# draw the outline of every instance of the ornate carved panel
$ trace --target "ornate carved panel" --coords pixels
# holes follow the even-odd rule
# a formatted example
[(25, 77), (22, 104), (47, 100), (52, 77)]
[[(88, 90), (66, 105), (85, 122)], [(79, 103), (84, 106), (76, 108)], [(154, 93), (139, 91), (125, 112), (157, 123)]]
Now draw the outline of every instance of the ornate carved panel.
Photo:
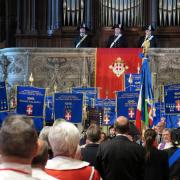
[(180, 83), (180, 49), (167, 49), (163, 48), (165, 49), (151, 49), (150, 52), (151, 65), (153, 80), (154, 89), (155, 93), (156, 99), (160, 99), (158, 98), (163, 95), (161, 93), (161, 86), (169, 84), (175, 84)]

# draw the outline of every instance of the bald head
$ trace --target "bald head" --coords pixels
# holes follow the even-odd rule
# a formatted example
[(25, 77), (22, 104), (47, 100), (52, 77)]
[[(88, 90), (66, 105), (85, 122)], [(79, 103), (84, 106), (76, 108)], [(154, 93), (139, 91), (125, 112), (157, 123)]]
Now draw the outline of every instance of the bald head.
[(123, 116), (121, 116), (117, 118), (115, 122), (114, 127), (116, 131), (116, 133), (125, 134), (127, 134), (129, 130), (129, 122), (127, 118)]

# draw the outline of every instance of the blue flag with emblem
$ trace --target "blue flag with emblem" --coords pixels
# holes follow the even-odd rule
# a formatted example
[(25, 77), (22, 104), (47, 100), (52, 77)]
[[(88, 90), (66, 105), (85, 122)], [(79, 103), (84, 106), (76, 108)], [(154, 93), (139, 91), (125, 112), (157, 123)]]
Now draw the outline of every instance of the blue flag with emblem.
[(132, 92), (130, 91), (140, 91), (141, 85), (141, 75), (139, 74), (125, 74), (125, 88), (126, 92), (128, 91)]
[(22, 114), (33, 117), (43, 117), (44, 115), (44, 111), (45, 93), (45, 89), (43, 88), (38, 88), (30, 86), (17, 86), (17, 112), (18, 114)]
[(80, 123), (82, 122), (83, 114), (82, 110), (83, 106), (83, 94), (78, 94), (72, 93), (74, 94), (68, 93), (55, 93), (54, 96), (54, 107), (55, 119), (63, 118), (64, 119), (67, 121), (74, 123)]
[(116, 103), (114, 99), (95, 99), (95, 108), (99, 108), (103, 110), (102, 119), (101, 125), (113, 125), (116, 117), (115, 109)]
[(164, 103), (160, 102), (156, 102), (155, 104), (154, 102), (153, 111), (153, 125), (157, 125), (158, 123), (161, 119), (162, 118), (166, 118), (165, 112)]
[(44, 88), (38, 88), (30, 86), (17, 86), (17, 106), (16, 110), (17, 114), (21, 114), (26, 115), (33, 118), (34, 123), (35, 127), (38, 132), (43, 128), (44, 122), (44, 112), (45, 92), (46, 92)]
[(120, 116), (124, 116), (128, 118), (130, 120), (135, 120), (136, 116), (137, 105), (139, 96), (139, 92), (128, 92), (120, 91), (118, 92), (117, 93), (117, 117)]
[(84, 100), (87, 106), (90, 106), (91, 104), (91, 99), (96, 99), (98, 96), (98, 88), (94, 87), (84, 87), (86, 88), (80, 87), (73, 87), (72, 89), (72, 93), (80, 93), (84, 95)]
[(168, 85), (164, 86), (164, 91), (165, 107), (165, 113), (168, 114), (180, 114), (180, 84), (175, 84), (173, 85)]
[(9, 110), (8, 101), (7, 94), (6, 83), (4, 82), (0, 82), (0, 112), (8, 111)]
[(165, 111), (165, 103), (158, 102), (154, 104), (153, 111), (153, 125), (157, 125), (158, 122), (161, 121), (162, 117), (165, 121), (166, 123), (166, 128), (176, 128), (180, 127), (180, 115), (172, 114), (166, 114)]
[(46, 96), (46, 101), (45, 105), (46, 103), (45, 114), (45, 121), (47, 125), (49, 125), (53, 124), (54, 120), (54, 109), (53, 104), (54, 106), (53, 100), (53, 96)]

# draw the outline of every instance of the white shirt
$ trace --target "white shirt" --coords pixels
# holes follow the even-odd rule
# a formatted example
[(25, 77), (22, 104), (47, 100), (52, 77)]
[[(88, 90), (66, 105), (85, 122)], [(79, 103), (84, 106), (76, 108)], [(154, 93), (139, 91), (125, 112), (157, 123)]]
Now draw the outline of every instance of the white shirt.
[(54, 158), (47, 161), (46, 168), (48, 169), (61, 170), (65, 170), (80, 169), (84, 167), (89, 166), (89, 163), (87, 162), (74, 159), (73, 159), (69, 157), (61, 156), (58, 156), (54, 157)]
[(160, 149), (161, 145), (164, 144), (164, 146), (163, 151), (164, 149), (168, 149), (174, 146), (173, 145), (171, 142), (167, 142), (169, 143), (161, 143), (158, 145), (158, 149)]
[(29, 165), (14, 163), (1, 163), (0, 166), (0, 180), (39, 180), (36, 178), (34, 178), (31, 176), (32, 172), (31, 166)]
[(39, 168), (32, 168), (32, 176), (41, 180), (57, 180), (57, 179), (47, 174), (46, 172)]

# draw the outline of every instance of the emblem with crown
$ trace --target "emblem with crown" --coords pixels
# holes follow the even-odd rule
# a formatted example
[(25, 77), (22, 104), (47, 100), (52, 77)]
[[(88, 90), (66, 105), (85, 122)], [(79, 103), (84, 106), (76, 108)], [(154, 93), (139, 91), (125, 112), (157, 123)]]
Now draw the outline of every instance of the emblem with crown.
[(125, 73), (125, 72), (128, 68), (128, 66), (126, 66), (123, 60), (119, 57), (114, 61), (114, 63), (113, 64), (109, 66), (109, 67), (117, 77), (119, 77), (123, 74)]

